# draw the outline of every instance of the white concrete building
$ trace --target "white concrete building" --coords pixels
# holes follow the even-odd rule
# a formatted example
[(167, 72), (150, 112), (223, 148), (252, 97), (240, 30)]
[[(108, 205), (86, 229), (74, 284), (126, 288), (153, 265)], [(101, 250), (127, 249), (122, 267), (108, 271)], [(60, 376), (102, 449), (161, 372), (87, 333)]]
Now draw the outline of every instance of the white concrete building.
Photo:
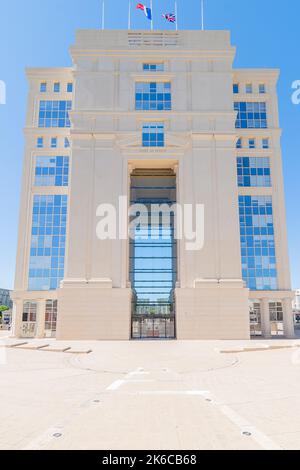
[[(56, 334), (59, 339), (123, 339), (153, 337), (187, 339), (237, 339), (250, 338), (250, 320), (265, 337), (272, 336), (272, 324), (282, 323), (285, 337), (293, 337), (292, 299), (287, 244), (276, 85), (278, 70), (234, 69), (235, 48), (231, 46), (229, 31), (110, 31), (84, 30), (77, 32), (75, 44), (71, 48), (72, 68), (28, 69), (29, 91), (28, 111), (25, 131), (26, 141), (16, 278), (14, 294), (14, 336), (43, 336)], [(126, 209), (132, 204), (144, 204), (147, 209), (154, 203), (189, 205), (195, 210), (197, 204), (204, 206), (204, 243), (202, 249), (190, 251), (187, 246), (189, 235), (177, 240), (173, 233), (179, 216), (171, 217), (168, 229), (152, 221), (149, 227), (161, 235), (156, 238), (130, 240), (123, 234), (130, 217), (122, 217), (122, 224), (118, 224), (116, 239), (101, 240), (96, 230), (103, 218), (99, 204), (111, 204), (119, 217), (119, 203)]]

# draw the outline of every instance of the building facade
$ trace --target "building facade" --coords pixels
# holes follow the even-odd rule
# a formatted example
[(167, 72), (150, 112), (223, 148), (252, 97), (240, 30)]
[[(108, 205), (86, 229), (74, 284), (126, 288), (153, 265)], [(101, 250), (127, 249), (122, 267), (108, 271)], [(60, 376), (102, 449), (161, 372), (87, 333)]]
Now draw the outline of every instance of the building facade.
[[(62, 339), (114, 339), (167, 338), (190, 339), (246, 339), (251, 333), (271, 337), (274, 333), (273, 325), (287, 337), (293, 337), (292, 294), (288, 259), (279, 125), (276, 86), (279, 74), (277, 70), (234, 69), (235, 48), (231, 46), (229, 31), (110, 31), (84, 30), (77, 32), (75, 44), (71, 48), (72, 68), (28, 69), (29, 101), (25, 132), (26, 140), (16, 280), (14, 294), (14, 335), (43, 337), (49, 335)], [(191, 248), (191, 229), (177, 237), (178, 213), (172, 210), (174, 204), (195, 216), (202, 214), (202, 244), (196, 249)], [(161, 204), (157, 217), (150, 220), (142, 227), (133, 224), (132, 205), (143, 205), (138, 215)], [(108, 210), (115, 210), (116, 226), (105, 223)], [(161, 216), (169, 211), (168, 224), (163, 224)]]

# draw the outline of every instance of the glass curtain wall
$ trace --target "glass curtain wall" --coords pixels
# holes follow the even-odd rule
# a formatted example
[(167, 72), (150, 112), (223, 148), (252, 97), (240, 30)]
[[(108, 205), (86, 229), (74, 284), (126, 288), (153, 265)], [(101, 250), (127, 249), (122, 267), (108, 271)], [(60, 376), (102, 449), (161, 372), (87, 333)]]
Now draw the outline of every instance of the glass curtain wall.
[[(170, 210), (172, 205), (176, 203), (176, 176), (172, 170), (135, 170), (131, 177), (131, 205), (142, 204), (144, 208), (132, 215), (131, 222), (130, 257), (130, 277), (133, 291), (132, 314), (132, 339), (155, 338), (175, 338), (175, 304), (174, 293), (177, 277), (177, 244), (175, 238), (175, 214)], [(136, 217), (143, 217), (138, 224)], [(132, 224), (135, 218), (136, 223)]]

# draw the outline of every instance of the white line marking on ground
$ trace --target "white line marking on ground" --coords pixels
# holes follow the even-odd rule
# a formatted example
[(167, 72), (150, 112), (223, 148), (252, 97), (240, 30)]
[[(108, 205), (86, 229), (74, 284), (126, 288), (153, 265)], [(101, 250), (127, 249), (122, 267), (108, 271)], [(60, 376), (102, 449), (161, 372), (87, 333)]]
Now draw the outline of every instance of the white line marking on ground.
[(56, 439), (55, 435), (62, 435), (63, 433), (63, 428), (61, 427), (53, 427), (49, 428), (42, 434), (37, 438), (29, 443), (28, 445), (21, 449), (24, 450), (38, 450), (43, 448), (44, 447), (53, 440)]
[(239, 428), (242, 433), (250, 433), (249, 437), (256, 441), (264, 450), (284, 450), (281, 447), (265, 434), (259, 430), (246, 419), (239, 415), (238, 413), (228, 406), (223, 404), (216, 401), (212, 398), (211, 404), (217, 407), (223, 415), (229, 419), (233, 424)]
[(116, 381), (111, 384), (111, 385), (106, 388), (107, 391), (114, 391), (120, 388), (125, 382), (125, 380), (116, 380)]
[(147, 375), (150, 373), (146, 372), (143, 368), (139, 368), (135, 370), (130, 372), (126, 375), (124, 379), (121, 379), (117, 380), (110, 385), (106, 388), (106, 391), (115, 391), (117, 390), (123, 385), (127, 382), (131, 382), (130, 378), (137, 376), (143, 375)]
[(233, 409), (226, 405), (216, 403), (216, 405), (221, 412), (234, 424), (243, 432), (247, 432), (251, 433), (251, 437), (265, 450), (284, 450), (270, 438), (262, 432), (260, 431), (254, 426), (244, 418), (237, 413)]
[[(95, 398), (81, 403), (75, 412), (61, 423), (55, 426), (49, 428), (43, 433), (26, 445), (22, 450), (37, 450), (42, 449), (53, 440), (58, 439), (63, 436), (63, 431), (67, 425), (68, 425), (72, 422), (79, 416), (86, 411), (92, 406), (96, 406)], [(150, 373), (144, 371), (142, 368), (138, 368), (138, 369), (131, 372), (126, 375), (125, 379), (121, 379), (117, 380), (107, 387), (105, 391), (115, 391), (119, 389), (122, 385), (129, 381), (131, 377), (142, 375), (146, 375)], [(98, 399), (97, 402), (98, 405)]]

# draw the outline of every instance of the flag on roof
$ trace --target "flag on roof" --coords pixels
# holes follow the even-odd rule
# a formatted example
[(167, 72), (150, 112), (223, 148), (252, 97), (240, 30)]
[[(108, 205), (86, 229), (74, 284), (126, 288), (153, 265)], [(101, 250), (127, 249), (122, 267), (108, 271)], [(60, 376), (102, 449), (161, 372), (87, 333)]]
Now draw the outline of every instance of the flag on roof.
[(173, 13), (167, 13), (162, 15), (164, 19), (165, 18), (168, 22), (175, 23), (176, 21), (176, 15)]
[(152, 12), (151, 8), (147, 7), (144, 5), (140, 3), (138, 3), (136, 8), (141, 10), (144, 11), (145, 15), (148, 18), (146, 19), (152, 20)]

